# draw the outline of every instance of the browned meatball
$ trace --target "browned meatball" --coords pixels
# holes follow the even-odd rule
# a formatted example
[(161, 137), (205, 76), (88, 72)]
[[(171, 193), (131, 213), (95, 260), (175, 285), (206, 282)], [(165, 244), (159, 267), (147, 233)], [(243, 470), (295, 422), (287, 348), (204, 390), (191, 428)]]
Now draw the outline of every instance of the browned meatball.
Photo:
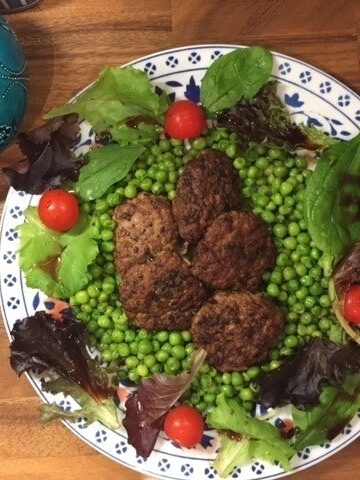
[(193, 274), (211, 288), (219, 290), (234, 289), (256, 290), (261, 281), (263, 273), (273, 265), (276, 255), (276, 250), (268, 227), (263, 221), (250, 212), (232, 211), (219, 215), (211, 224), (195, 249), (193, 260)]
[(200, 348), (204, 348), (208, 354), (207, 358), (208, 362), (222, 372), (244, 370), (255, 364), (263, 363), (268, 355), (269, 349), (275, 346), (283, 325), (282, 313), (273, 303), (269, 301), (263, 293), (252, 294), (248, 292), (219, 292), (211, 299), (206, 302), (194, 317), (191, 329), (194, 343)]
[(238, 177), (230, 159), (220, 151), (212, 149), (202, 150), (198, 156), (187, 164), (177, 184), (177, 195), (173, 202), (173, 212), (178, 225), (180, 236), (189, 243), (196, 243), (201, 237), (212, 220), (221, 213), (230, 210), (240, 208), (240, 194)]
[(125, 202), (115, 209), (114, 218), (117, 224), (116, 231), (116, 250), (115, 263), (117, 271), (122, 275), (130, 268), (137, 263), (142, 263), (146, 261), (158, 252), (165, 249), (174, 249), (178, 236), (177, 227), (172, 214), (171, 203), (166, 198), (144, 193), (140, 193), (136, 198)]
[(132, 267), (124, 274), (120, 288), (120, 298), (123, 306), (128, 316), (136, 326), (150, 330), (166, 329), (170, 330), (185, 329), (189, 328), (193, 316), (206, 298), (206, 292), (201, 282), (193, 277), (189, 269), (177, 253), (168, 250), (164, 250), (156, 255), (153, 260), (143, 264), (137, 264)]

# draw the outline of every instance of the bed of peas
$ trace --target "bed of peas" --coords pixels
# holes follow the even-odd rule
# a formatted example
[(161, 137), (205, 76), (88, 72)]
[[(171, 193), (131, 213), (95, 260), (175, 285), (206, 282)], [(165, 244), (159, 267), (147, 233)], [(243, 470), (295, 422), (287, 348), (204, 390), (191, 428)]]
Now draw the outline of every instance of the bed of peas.
[(194, 349), (190, 331), (152, 332), (132, 328), (123, 312), (118, 296), (118, 282), (113, 261), (115, 224), (112, 218), (113, 208), (128, 198), (134, 198), (141, 190), (158, 195), (166, 195), (170, 200), (176, 196), (176, 184), (185, 164), (204, 148), (211, 147), (224, 151), (232, 160), (241, 180), (242, 192), (253, 212), (262, 218), (271, 228), (278, 251), (275, 268), (264, 275), (264, 289), (284, 312), (285, 328), (277, 347), (271, 350), (268, 362), (261, 366), (254, 366), (243, 372), (222, 373), (207, 364), (203, 365), (199, 374), (183, 400), (204, 412), (213, 406), (219, 393), (236, 398), (250, 411), (253, 407), (257, 391), (256, 379), (263, 373), (277, 368), (283, 359), (291, 355), (314, 336), (326, 335), (335, 319), (327, 292), (327, 280), (319, 263), (322, 254), (313, 244), (306, 229), (302, 211), (302, 203), (307, 177), (311, 174), (304, 158), (290, 155), (279, 149), (268, 149), (262, 146), (255, 146), (243, 151), (236, 143), (236, 136), (219, 127), (209, 130), (204, 136), (193, 140), (189, 150), (182, 141), (162, 139), (148, 149), (134, 165), (129, 175), (101, 199), (81, 205), (83, 212), (91, 215), (100, 232), (100, 254), (90, 269), (92, 280), (88, 287), (69, 299), (79, 318), (85, 323), (90, 334), (90, 345), (96, 347), (105, 361), (117, 365), (120, 379), (129, 378), (133, 383), (153, 374), (163, 372), (170, 375), (177, 374), (188, 368), (190, 356)]

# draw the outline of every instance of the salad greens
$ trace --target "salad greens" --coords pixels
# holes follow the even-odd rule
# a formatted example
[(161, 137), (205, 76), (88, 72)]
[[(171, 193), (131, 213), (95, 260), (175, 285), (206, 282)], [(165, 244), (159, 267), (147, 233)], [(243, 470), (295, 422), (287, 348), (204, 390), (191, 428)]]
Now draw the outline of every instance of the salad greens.
[[(55, 374), (67, 382), (74, 383), (80, 387), (98, 403), (112, 395), (116, 392), (114, 375), (99, 367), (96, 361), (91, 358), (88, 352), (86, 342), (86, 330), (84, 326), (73, 318), (70, 313), (64, 312), (61, 320), (56, 320), (51, 314), (41, 311), (30, 317), (17, 321), (11, 332), (13, 340), (10, 346), (10, 364), (18, 375), (31, 371), (41, 374), (45, 373), (51, 375), (53, 381)], [(56, 385), (52, 381), (46, 385), (56, 391)]]
[(145, 458), (149, 456), (153, 449), (167, 412), (175, 404), (188, 388), (198, 372), (206, 357), (206, 353), (203, 349), (193, 353), (191, 368), (189, 373), (183, 373), (174, 377), (159, 374), (142, 381), (135, 393), (129, 396), (125, 404), (126, 408), (126, 414), (123, 420), (123, 424), (128, 434), (128, 441), (136, 450), (137, 454)]
[(267, 50), (258, 46), (254, 46), (244, 49), (235, 50), (219, 58), (213, 62), (206, 72), (201, 84), (200, 99), (204, 108), (211, 114), (230, 108), (243, 98), (249, 99), (255, 96), (260, 89), (268, 80), (271, 74), (273, 65), (273, 58), (271, 53)]
[(108, 67), (103, 70), (95, 84), (76, 97), (74, 101), (62, 107), (53, 109), (45, 115), (46, 119), (62, 116), (71, 113), (76, 113), (89, 122), (98, 134), (124, 123), (130, 118), (137, 117), (144, 117), (149, 118), (156, 122), (161, 123), (168, 104), (166, 97), (157, 95), (147, 74), (131, 66), (122, 68)]
[(331, 386), (325, 387), (320, 396), (320, 401), (319, 405), (307, 411), (303, 411), (293, 408), (293, 418), (296, 426), (300, 431), (295, 442), (295, 449), (300, 450), (307, 446), (319, 444), (332, 439), (339, 434), (356, 413), (360, 407), (360, 374), (356, 373), (347, 377), (341, 388)]
[[(290, 465), (289, 460), (296, 452), (281, 435), (279, 429), (269, 423), (250, 416), (242, 406), (232, 399), (226, 399), (222, 394), (218, 400), (218, 406), (208, 414), (207, 420), (210, 426), (220, 430), (221, 448), (218, 456), (215, 461), (214, 466), (218, 471), (221, 476), (227, 476), (235, 466), (238, 466), (253, 458), (261, 458), (272, 463), (279, 461), (285, 470), (290, 470)], [(236, 435), (230, 433), (234, 431)]]
[(310, 178), (305, 191), (304, 212), (309, 233), (315, 245), (325, 253), (339, 257), (360, 238), (360, 197), (359, 193), (360, 177), (360, 134), (346, 142), (341, 142), (324, 151), (317, 161), (314, 171)]
[(90, 278), (88, 268), (99, 252), (97, 240), (99, 234), (96, 227), (88, 223), (83, 216), (76, 226), (65, 233), (61, 234), (45, 227), (38, 216), (36, 207), (28, 207), (24, 213), (25, 222), (18, 227), (20, 235), (19, 262), (21, 268), (25, 275), (27, 286), (31, 288), (37, 288), (51, 297), (60, 298), (68, 298), (73, 295), (87, 284)]
[(317, 150), (329, 147), (336, 141), (324, 133), (312, 127), (306, 127), (303, 125), (297, 125), (291, 122), (291, 118), (289, 112), (282, 103), (276, 92), (277, 82), (270, 81), (265, 84), (254, 98), (243, 98), (239, 101), (229, 110), (225, 110), (218, 115), (217, 119), (218, 125), (225, 127), (231, 131), (235, 132), (241, 142), (253, 142), (271, 147), (279, 147), (291, 151), (301, 148), (309, 150)]
[(276, 371), (268, 373), (258, 380), (261, 390), (257, 400), (268, 407), (278, 407), (290, 403), (302, 410), (317, 404), (323, 388), (329, 384), (340, 388), (349, 373), (360, 369), (360, 347), (354, 343), (350, 343), (340, 346), (323, 338), (314, 338), (311, 343), (296, 354), (282, 363)]
[(79, 179), (75, 186), (77, 193), (85, 200), (92, 200), (100, 197), (115, 183), (119, 181), (126, 176), (134, 163), (144, 151), (144, 147), (140, 145), (136, 146), (128, 146), (124, 147), (119, 145), (114, 144), (106, 147), (96, 149), (89, 152), (88, 157), (89, 162), (81, 168)]
[(77, 179), (78, 174), (81, 163), (74, 155), (71, 149), (75, 143), (80, 131), (77, 115), (69, 115), (51, 120), (42, 126), (34, 130), (27, 133), (20, 133), (18, 137), (18, 142), (22, 159), (11, 167), (2, 168), (5, 178), (10, 185), (17, 190), (21, 190), (31, 194), (39, 194), (48, 189), (58, 187), (65, 181), (69, 179), (73, 181)]

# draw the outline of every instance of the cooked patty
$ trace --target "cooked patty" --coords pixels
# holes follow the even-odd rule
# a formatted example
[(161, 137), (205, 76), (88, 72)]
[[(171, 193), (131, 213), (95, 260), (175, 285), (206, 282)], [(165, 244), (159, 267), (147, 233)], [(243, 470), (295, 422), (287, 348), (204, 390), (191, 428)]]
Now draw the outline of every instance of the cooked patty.
[(265, 362), (269, 351), (276, 343), (283, 325), (282, 313), (263, 293), (235, 292), (219, 292), (204, 304), (194, 317), (191, 328), (194, 343), (200, 348), (204, 348), (208, 354), (207, 358), (208, 362), (222, 372), (244, 370), (255, 364)]
[(213, 221), (196, 247), (193, 256), (193, 274), (211, 288), (219, 290), (234, 289), (256, 290), (261, 281), (263, 273), (273, 265), (276, 257), (276, 249), (266, 223), (250, 212), (232, 211), (221, 214)]
[(201, 237), (212, 220), (221, 213), (239, 208), (240, 204), (240, 194), (238, 177), (230, 159), (222, 152), (212, 149), (202, 150), (198, 156), (187, 164), (177, 184), (177, 195), (173, 202), (173, 212), (178, 225), (180, 236), (189, 243), (196, 243)]
[(116, 248), (115, 263), (117, 271), (122, 275), (135, 264), (145, 262), (152, 257), (158, 252), (165, 249), (175, 249), (176, 243), (178, 236), (177, 226), (174, 220), (170, 201), (165, 198), (145, 193), (141, 193), (136, 198), (126, 201), (115, 209), (114, 218), (117, 224), (116, 231)]
[(123, 274), (120, 290), (120, 299), (127, 315), (137, 327), (153, 330), (159, 330), (164, 329), (169, 330), (188, 329), (193, 316), (206, 298), (206, 292), (201, 282), (193, 277), (190, 270), (177, 253), (168, 250), (164, 250), (156, 255), (153, 260), (143, 264), (136, 264)]

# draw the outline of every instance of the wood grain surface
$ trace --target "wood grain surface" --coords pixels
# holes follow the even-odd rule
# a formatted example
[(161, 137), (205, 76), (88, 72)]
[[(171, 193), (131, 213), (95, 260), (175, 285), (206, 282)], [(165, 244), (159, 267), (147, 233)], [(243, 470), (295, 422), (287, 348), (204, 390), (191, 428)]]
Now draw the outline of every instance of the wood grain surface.
[[(99, 71), (107, 64), (119, 65), (155, 51), (196, 43), (208, 43), (261, 44), (276, 51), (295, 56), (325, 70), (346, 83), (356, 91), (360, 92), (359, 47), (360, 2), (356, 0), (120, 0), (42, 0), (38, 6), (30, 10), (8, 16), (9, 21), (16, 31), (26, 54), (31, 82), (29, 107), (23, 128), (31, 128), (41, 123), (42, 114), (53, 106), (62, 104), (81, 88), (95, 79)], [(144, 480), (145, 477), (113, 462), (95, 451), (77, 438), (60, 423), (54, 423), (44, 426), (39, 423), (37, 411), (40, 401), (25, 378), (18, 379), (8, 365), (8, 340), (1, 321), (0, 330), (0, 480), (83, 480)], [(292, 480), (344, 480), (360, 478), (360, 457), (357, 450), (360, 444), (358, 439), (351, 445), (315, 467), (292, 475)], [(9, 189), (0, 175), (0, 213)], [(13, 160), (13, 151), (9, 149), (0, 156), (0, 166), (9, 165)]]

